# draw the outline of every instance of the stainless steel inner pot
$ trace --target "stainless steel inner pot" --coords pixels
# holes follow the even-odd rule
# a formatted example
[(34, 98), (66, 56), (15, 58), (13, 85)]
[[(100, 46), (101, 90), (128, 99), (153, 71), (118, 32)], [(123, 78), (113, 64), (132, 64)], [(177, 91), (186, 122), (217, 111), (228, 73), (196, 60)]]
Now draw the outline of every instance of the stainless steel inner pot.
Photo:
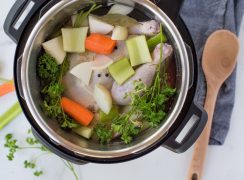
[(45, 116), (40, 108), (41, 99), (40, 94), (40, 86), (36, 71), (36, 63), (41, 50), (41, 43), (45, 41), (53, 32), (63, 25), (72, 14), (78, 10), (85, 8), (91, 4), (91, 2), (87, 0), (61, 0), (61, 1), (49, 9), (34, 27), (29, 37), (25, 46), (22, 58), (21, 75), (21, 84), (23, 91), (24, 98), (31, 114), (39, 127), (50, 139), (53, 142), (64, 149), (68, 149), (81, 159), (85, 157), (86, 159), (93, 158), (109, 160), (110, 159), (124, 157), (131, 154), (136, 154), (145, 151), (161, 140), (167, 133), (169, 129), (176, 120), (180, 113), (185, 102), (189, 84), (190, 73), (189, 70), (189, 61), (185, 45), (177, 29), (167, 15), (163, 12), (155, 5), (149, 1), (145, 0), (130, 0), (102, 1), (97, 0), (96, 2), (105, 6), (110, 3), (116, 3), (125, 4), (129, 6), (133, 5), (138, 12), (145, 14), (151, 19), (155, 19), (161, 22), (170, 42), (174, 48), (174, 54), (177, 66), (176, 80), (177, 96), (172, 106), (173, 107), (164, 123), (162, 123), (160, 127), (148, 130), (142, 133), (134, 139), (132, 143), (128, 145), (120, 142), (116, 142), (108, 145), (101, 145), (92, 141), (87, 140), (69, 132), (62, 130), (57, 123), (56, 120), (49, 119)]

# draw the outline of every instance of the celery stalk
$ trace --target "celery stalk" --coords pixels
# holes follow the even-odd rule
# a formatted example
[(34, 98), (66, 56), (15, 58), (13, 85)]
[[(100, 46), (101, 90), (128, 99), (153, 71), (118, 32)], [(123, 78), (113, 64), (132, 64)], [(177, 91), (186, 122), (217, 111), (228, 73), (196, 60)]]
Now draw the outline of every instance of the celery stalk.
[(0, 77), (0, 81), (3, 82), (9, 82), (10, 80)]
[(150, 52), (147, 44), (146, 37), (143, 35), (139, 36), (137, 36), (129, 39), (129, 40), (126, 41), (126, 44), (128, 51), (130, 59), (130, 60), (132, 67), (143, 64), (152, 62), (152, 60)]
[(162, 38), (162, 42), (166, 43), (165, 42), (167, 41), (167, 37), (162, 33), (158, 33), (158, 34), (152, 37), (148, 40), (147, 39), (147, 43), (150, 51), (151, 53), (157, 45), (161, 42), (161, 36)]
[(22, 110), (18, 102), (17, 101), (14, 105), (1, 116), (0, 117), (0, 130), (1, 130), (12, 120), (18, 115), (22, 112)]
[(93, 131), (93, 128), (82, 126), (81, 127), (72, 129), (72, 131), (81, 136), (87, 139), (90, 139), (91, 136)]
[(128, 59), (126, 58), (124, 58), (114, 63), (108, 67), (109, 71), (111, 75), (118, 84), (121, 85), (132, 76), (136, 73), (135, 72), (133, 68), (131, 66)]
[(94, 3), (91, 8), (87, 11), (86, 12), (82, 11), (78, 14), (77, 15), (73, 20), (74, 21), (73, 23), (73, 27), (77, 28), (82, 27), (86, 27), (87, 24), (88, 26), (88, 17), (90, 14), (92, 12), (100, 8), (101, 7), (102, 7), (101, 5), (97, 5)]
[(74, 53), (81, 53), (85, 52), (85, 41), (88, 31), (88, 27), (82, 27), (80, 28), (63, 28), (61, 29), (62, 33), (63, 41), (63, 45), (64, 51)]

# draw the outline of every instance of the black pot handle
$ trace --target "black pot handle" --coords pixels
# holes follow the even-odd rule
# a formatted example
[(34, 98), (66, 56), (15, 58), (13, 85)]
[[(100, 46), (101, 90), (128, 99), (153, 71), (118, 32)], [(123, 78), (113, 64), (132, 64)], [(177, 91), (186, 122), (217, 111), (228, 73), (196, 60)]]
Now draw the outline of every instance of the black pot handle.
[(207, 114), (205, 110), (200, 106), (193, 102), (188, 112), (182, 122), (179, 126), (173, 133), (171, 136), (166, 139), (162, 146), (163, 146), (175, 152), (180, 153), (184, 152), (192, 146), (200, 135), (204, 128), (206, 124), (207, 120)]
[(9, 13), (8, 14), (4, 24), (4, 30), (7, 35), (16, 43), (18, 43), (23, 32), (28, 23), (33, 16), (37, 11), (39, 11), (43, 10), (43, 6), (47, 11), (50, 6), (47, 5), (52, 5), (56, 4), (59, 0), (16, 0), (15, 4), (12, 7)]
[(150, 0), (154, 3), (167, 14), (174, 23), (177, 23), (177, 20), (179, 16), (180, 10), (183, 4), (184, 0)]

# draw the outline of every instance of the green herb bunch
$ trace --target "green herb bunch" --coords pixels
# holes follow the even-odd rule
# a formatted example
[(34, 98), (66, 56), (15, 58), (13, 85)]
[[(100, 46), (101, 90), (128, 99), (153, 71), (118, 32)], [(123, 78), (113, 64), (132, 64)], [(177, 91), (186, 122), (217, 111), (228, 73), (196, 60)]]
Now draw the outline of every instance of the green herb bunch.
[(43, 55), (39, 57), (38, 62), (37, 68), (38, 72), (38, 76), (40, 77), (42, 89), (41, 92), (43, 99), (41, 106), (43, 110), (49, 117), (54, 118), (58, 120), (62, 128), (74, 128), (78, 126), (78, 124), (72, 119), (67, 115), (64, 112), (60, 104), (61, 98), (64, 91), (64, 87), (62, 84), (62, 79), (65, 74), (69, 69), (69, 62), (66, 57), (64, 61), (60, 66), (56, 63), (55, 59), (46, 53), (43, 54)]
[[(152, 127), (156, 127), (160, 125), (165, 119), (167, 115), (167, 111), (166, 106), (168, 102), (175, 94), (176, 90), (168, 85), (167, 80), (167, 74), (165, 71), (165, 67), (161, 67), (162, 61), (162, 54), (163, 38), (162, 25), (160, 29), (161, 39), (160, 63), (157, 66), (156, 73), (153, 85), (150, 87), (147, 86), (140, 80), (134, 82), (134, 90), (126, 94), (125, 98), (131, 98), (130, 111), (120, 115), (111, 121), (111, 123), (103, 124), (105, 123), (99, 123), (95, 128), (95, 132), (99, 139), (102, 144), (106, 144), (110, 142), (115, 135), (119, 134), (121, 139), (127, 144), (128, 144), (132, 141), (134, 136), (136, 136), (140, 132), (143, 127), (143, 125), (148, 124)], [(162, 69), (163, 75), (161, 72)]]

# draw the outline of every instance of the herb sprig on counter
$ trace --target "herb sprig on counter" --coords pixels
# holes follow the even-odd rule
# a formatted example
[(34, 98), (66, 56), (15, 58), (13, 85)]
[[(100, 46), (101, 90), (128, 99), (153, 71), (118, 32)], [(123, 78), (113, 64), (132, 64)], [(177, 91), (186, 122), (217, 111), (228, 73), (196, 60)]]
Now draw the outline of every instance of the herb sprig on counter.
[(69, 62), (66, 57), (65, 59), (61, 65), (58, 65), (53, 57), (52, 57), (46, 53), (44, 53), (38, 60), (38, 66), (37, 64), (38, 74), (40, 78), (42, 88), (41, 93), (43, 98), (43, 102), (41, 106), (43, 110), (49, 117), (57, 119), (60, 124), (62, 128), (67, 128), (69, 129), (77, 127), (78, 125), (75, 121), (65, 114), (60, 104), (62, 93), (63, 95), (64, 89), (64, 88), (62, 84), (62, 79), (66, 72), (68, 71), (69, 67)]
[[(36, 139), (35, 139), (33, 135), (31, 135), (31, 130), (28, 130), (28, 134), (29, 134), (25, 142), (29, 145), (27, 146), (21, 146), (18, 144), (18, 140), (14, 138), (13, 134), (7, 134), (5, 137), (5, 142), (4, 147), (8, 149), (9, 151), (7, 155), (7, 157), (9, 161), (13, 161), (16, 153), (22, 150), (29, 149), (35, 149), (40, 151), (41, 153), (37, 156), (33, 158), (30, 159), (32, 160), (25, 160), (23, 164), (24, 168), (33, 170), (33, 175), (38, 177), (42, 175), (43, 175), (44, 172), (37, 167), (37, 161), (42, 157), (45, 155), (51, 155), (52, 153)], [(65, 166), (71, 171), (74, 176), (76, 180), (79, 180), (79, 178), (76, 172), (73, 164), (69, 162), (62, 159), (61, 159)]]
[[(28, 149), (37, 149), (44, 153), (40, 154), (43, 155), (51, 152), (49, 152), (49, 151), (34, 138), (32, 137), (27, 137), (26, 140), (26, 144), (27, 142), (28, 146), (20, 146), (17, 144), (18, 140), (13, 138), (13, 134), (7, 134), (5, 137), (6, 143), (5, 141), (4, 147), (9, 149), (9, 152), (7, 156), (8, 160), (13, 161), (16, 153), (21, 150)], [(33, 174), (36, 176), (39, 176), (43, 174), (43, 171), (37, 170), (36, 167), (36, 163), (37, 159), (41, 156), (39, 156), (34, 160), (30, 161), (26, 160), (24, 162), (24, 167), (27, 168), (32, 169), (34, 170)]]
[(161, 122), (163, 122), (167, 115), (166, 105), (169, 100), (176, 94), (176, 90), (168, 85), (167, 80), (167, 74), (165, 71), (165, 67), (163, 67), (163, 75), (161, 73), (163, 38), (162, 25), (160, 28), (161, 39), (160, 58), (160, 62), (157, 66), (156, 72), (155, 79), (152, 86), (150, 87), (147, 86), (140, 80), (134, 82), (134, 90), (126, 94), (125, 98), (131, 98), (130, 108), (129, 112), (127, 112), (113, 119), (110, 124), (105, 125), (100, 123), (95, 128), (95, 132), (99, 139), (102, 144), (106, 144), (109, 143), (114, 135), (119, 134), (121, 139), (127, 144), (131, 142), (134, 136), (138, 134), (143, 127), (143, 125), (146, 121), (151, 127), (156, 127), (160, 125)]

